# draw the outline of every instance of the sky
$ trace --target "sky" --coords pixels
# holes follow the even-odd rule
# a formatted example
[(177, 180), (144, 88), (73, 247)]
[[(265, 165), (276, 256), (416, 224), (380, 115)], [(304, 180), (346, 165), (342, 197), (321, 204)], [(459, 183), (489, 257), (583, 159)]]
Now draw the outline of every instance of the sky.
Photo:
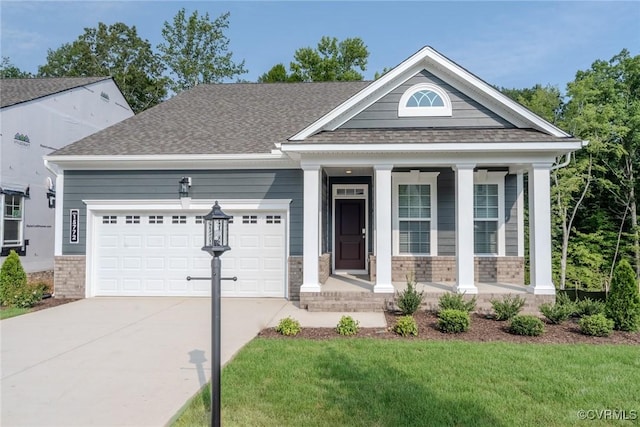
[(244, 80), (253, 81), (277, 63), (289, 64), (296, 49), (303, 47), (315, 47), (322, 36), (336, 37), (340, 40), (350, 37), (361, 37), (370, 53), (365, 79), (373, 79), (375, 72), (397, 65), (427, 44), (492, 85), (510, 88), (521, 88), (550, 84), (564, 91), (567, 83), (573, 80), (577, 71), (588, 69), (596, 59), (608, 60), (625, 48), (633, 55), (640, 54), (640, 2), (594, 1), (541, 1), (529, 2), (493, 1), (406, 1), (207, 1), (22, 1), (0, 0), (0, 54), (22, 70), (36, 73), (39, 65), (46, 63), (47, 51), (73, 41), (88, 27), (119, 22), (136, 27), (139, 36), (149, 41), (154, 48), (163, 41), (161, 31), (164, 21), (170, 21), (180, 8), (185, 8), (188, 14), (196, 10), (201, 14), (208, 12), (212, 20), (226, 12), (230, 12), (230, 26), (226, 33), (235, 62), (243, 60), (248, 73), (241, 76)]

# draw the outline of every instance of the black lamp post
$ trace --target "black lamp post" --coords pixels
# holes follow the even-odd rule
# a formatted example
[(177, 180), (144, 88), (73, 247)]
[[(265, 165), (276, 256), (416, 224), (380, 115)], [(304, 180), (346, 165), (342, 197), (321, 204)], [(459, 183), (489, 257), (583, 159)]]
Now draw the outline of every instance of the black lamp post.
[(212, 365), (211, 388), (211, 426), (217, 427), (221, 425), (220, 384), (221, 360), (221, 341), (220, 337), (221, 325), (221, 266), (220, 257), (225, 251), (230, 250), (228, 243), (228, 227), (229, 221), (232, 217), (225, 214), (216, 201), (211, 211), (203, 217), (204, 227), (204, 245), (201, 249), (212, 255), (211, 268), (212, 272), (211, 281), (212, 287), (211, 291), (212, 303)]

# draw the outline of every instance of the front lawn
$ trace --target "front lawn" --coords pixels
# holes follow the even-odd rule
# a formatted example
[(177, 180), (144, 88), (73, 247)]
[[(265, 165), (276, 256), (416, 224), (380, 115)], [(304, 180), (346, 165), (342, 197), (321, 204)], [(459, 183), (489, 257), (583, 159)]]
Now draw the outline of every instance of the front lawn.
[(2, 307), (0, 310), (0, 320), (1, 320), (21, 315), (26, 313), (30, 311), (30, 308), (7, 307), (6, 307)]
[[(620, 345), (553, 345), (531, 344), (379, 340), (362, 338), (321, 340), (257, 338), (247, 345), (222, 372), (222, 421), (225, 426), (445, 426), (518, 426), (616, 425), (637, 424), (640, 413), (640, 347)], [(208, 425), (208, 390), (205, 396), (197, 395), (173, 426)], [(609, 420), (603, 410), (617, 411), (614, 415), (628, 421)], [(581, 416), (602, 419), (585, 421)]]

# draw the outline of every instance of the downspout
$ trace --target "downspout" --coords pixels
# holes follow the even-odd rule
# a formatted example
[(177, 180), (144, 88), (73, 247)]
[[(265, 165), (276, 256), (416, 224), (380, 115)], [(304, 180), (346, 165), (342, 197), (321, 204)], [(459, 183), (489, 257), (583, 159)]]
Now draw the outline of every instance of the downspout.
[[(571, 160), (571, 156), (572, 152), (570, 152), (565, 155), (565, 161), (559, 164), (553, 165), (550, 169), (550, 171), (552, 171), (565, 167), (569, 164)], [(586, 147), (588, 145), (589, 141), (584, 140), (583, 142), (582, 140), (582, 147)]]

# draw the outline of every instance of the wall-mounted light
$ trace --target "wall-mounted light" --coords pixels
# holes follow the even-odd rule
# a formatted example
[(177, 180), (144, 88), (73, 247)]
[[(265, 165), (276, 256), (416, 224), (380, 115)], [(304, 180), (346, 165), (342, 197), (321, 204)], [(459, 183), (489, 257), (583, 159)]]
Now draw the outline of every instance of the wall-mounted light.
[(181, 198), (185, 198), (189, 197), (189, 188), (191, 187), (191, 183), (192, 183), (191, 177), (182, 177), (180, 181), (179, 182), (179, 197)]
[(346, 174), (351, 174), (352, 172), (352, 170), (348, 169), (346, 170), (345, 171)]
[(46, 195), (48, 202), (48, 207), (51, 208), (55, 208), (55, 190), (53, 189), (49, 189), (48, 191), (47, 189)]

